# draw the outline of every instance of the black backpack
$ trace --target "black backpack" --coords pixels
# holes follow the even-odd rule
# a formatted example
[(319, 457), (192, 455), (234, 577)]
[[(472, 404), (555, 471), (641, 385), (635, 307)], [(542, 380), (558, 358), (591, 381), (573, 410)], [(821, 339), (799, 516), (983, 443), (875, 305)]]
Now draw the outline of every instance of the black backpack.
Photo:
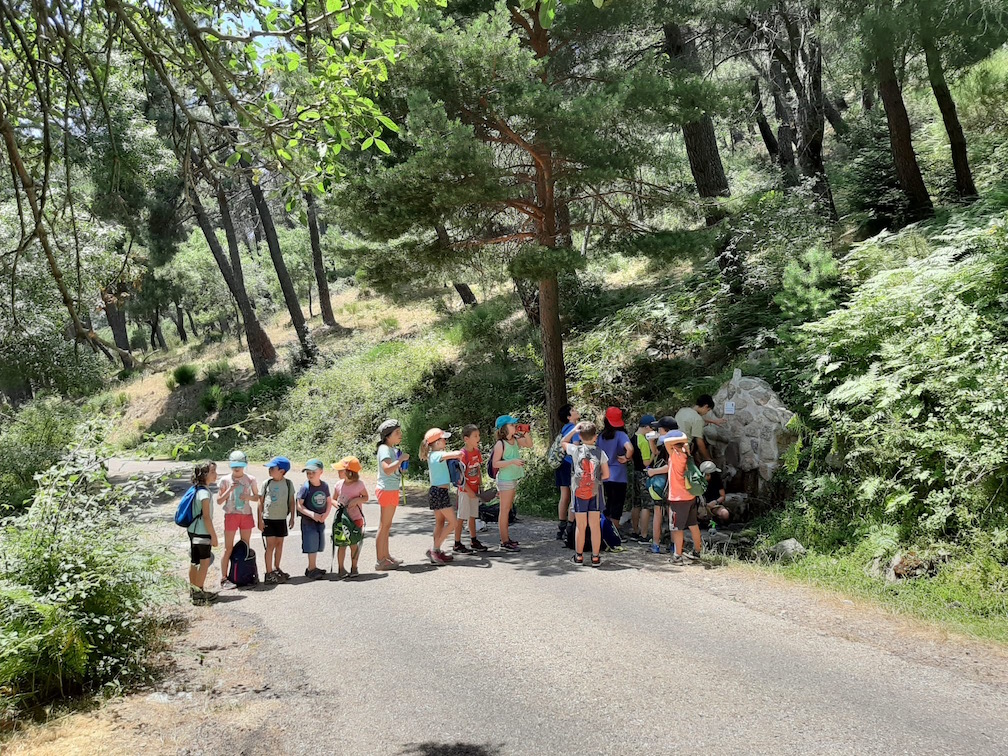
[(259, 582), (255, 551), (250, 548), (243, 540), (239, 540), (235, 545), (230, 556), (228, 574), (228, 579), (235, 585), (239, 587), (255, 585)]
[[(485, 522), (498, 522), (499, 518), (499, 504), (480, 504), (479, 509), (479, 518)], [(517, 521), (516, 508), (512, 505), (508, 519), (509, 525)]]

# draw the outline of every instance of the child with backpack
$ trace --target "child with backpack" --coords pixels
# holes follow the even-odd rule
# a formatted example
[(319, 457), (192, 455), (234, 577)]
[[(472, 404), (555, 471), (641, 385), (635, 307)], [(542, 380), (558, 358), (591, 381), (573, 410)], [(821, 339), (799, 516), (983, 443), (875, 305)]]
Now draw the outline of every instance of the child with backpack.
[(670, 563), (681, 566), (684, 562), (684, 530), (689, 527), (694, 546), (690, 559), (699, 559), (702, 549), (702, 543), (697, 517), (697, 496), (688, 489), (687, 476), (690, 438), (681, 431), (676, 430), (665, 435), (660, 439), (669, 455), (669, 485), (668, 498), (670, 513), (670, 525), (674, 550)]
[(603, 484), (606, 516), (618, 531), (624, 508), (629, 480), (628, 473), (628, 465), (633, 454), (633, 446), (625, 429), (622, 410), (617, 407), (610, 407), (605, 411), (603, 429), (596, 441), (599, 448), (606, 453), (609, 460), (610, 476)]
[(401, 453), (398, 448), (402, 440), (402, 428), (398, 420), (388, 419), (380, 424), (377, 431), (380, 440), (377, 447), (378, 472), (376, 486), (376, 498), (380, 507), (380, 521), (376, 539), (376, 571), (395, 570), (401, 565), (401, 561), (390, 556), (389, 539), (392, 521), (399, 502), (402, 483), (402, 472), (408, 463), (409, 454)]
[[(585, 542), (585, 529), (590, 526), (592, 546), (591, 567), (598, 567), (601, 563), (600, 553), (602, 536), (601, 525), (601, 514), (603, 506), (602, 484), (610, 475), (608, 454), (596, 445), (598, 433), (595, 423), (583, 422), (564, 437), (565, 448), (572, 457), (572, 475), (571, 484), (576, 525), (574, 563), (581, 566), (584, 562), (583, 553)], [(569, 441), (577, 430), (581, 442), (578, 446)]]
[(282, 570), (280, 566), (283, 551), (284, 541), (294, 524), (296, 510), (294, 484), (285, 476), (290, 469), (291, 464), (287, 457), (277, 456), (267, 463), (269, 478), (264, 485), (260, 496), (258, 512), (258, 526), (263, 535), (266, 573), (263, 581), (270, 585), (288, 581), (290, 575)]
[(429, 497), (429, 505), (435, 516), (435, 522), (433, 534), (433, 548), (425, 552), (428, 558), (433, 564), (444, 565), (453, 561), (453, 557), (442, 550), (441, 546), (448, 533), (456, 530), (456, 519), (450, 496), (450, 487), (451, 481), (447, 463), (450, 460), (459, 460), (462, 456), (462, 451), (446, 452), (447, 440), (452, 433), (436, 428), (431, 428), (425, 434), (420, 450), (420, 459), (428, 462), (428, 471), (430, 480)]
[(518, 481), (525, 476), (524, 461), (520, 455), (520, 448), (531, 448), (534, 443), (529, 432), (518, 432), (517, 426), (518, 420), (508, 414), (497, 417), (495, 424), (497, 437), (491, 456), (492, 477), (496, 478), (500, 502), (498, 524), (501, 549), (512, 552), (519, 551), (519, 543), (509, 537), (509, 516), (516, 497)]
[(204, 591), (205, 580), (212, 560), (212, 547), (218, 546), (218, 539), (212, 520), (212, 510), (209, 486), (214, 484), (217, 479), (216, 463), (205, 460), (194, 467), (191, 478), (192, 485), (183, 496), (176, 514), (176, 523), (186, 527), (190, 543), (191, 562), (189, 570), (190, 592), (191, 601), (195, 605), (204, 605), (217, 600), (217, 594)]
[(636, 432), (631, 438), (633, 449), (633, 468), (630, 472), (631, 480), (628, 490), (632, 502), (631, 517), (632, 532), (630, 537), (635, 540), (645, 540), (650, 530), (650, 522), (654, 501), (649, 494), (647, 470), (651, 463), (652, 453), (651, 441), (646, 437), (652, 430), (651, 425), (656, 422), (655, 416), (649, 414), (641, 417)]
[(646, 471), (648, 478), (648, 493), (653, 503), (652, 537), (643, 539), (644, 544), (650, 543), (649, 551), (656, 554), (660, 553), (663, 519), (666, 507), (669, 474), (668, 451), (660, 439), (678, 428), (672, 416), (664, 416), (651, 425), (655, 430), (645, 435), (652, 452), (651, 464)]
[[(368, 501), (368, 492), (364, 483), (360, 480), (361, 462), (355, 457), (347, 457), (338, 462), (338, 467), (342, 468), (343, 476), (336, 499), (337, 506), (344, 509), (346, 513), (357, 528), (363, 529), (365, 522), (362, 505)], [(341, 544), (338, 548), (338, 578), (353, 577), (359, 576), (358, 563), (360, 551), (360, 542), (349, 546), (350, 551), (351, 565), (349, 573), (344, 566), (344, 562), (347, 546)], [(334, 519), (334, 528), (336, 523)]]
[[(453, 552), (458, 553), (481, 552), (487, 551), (487, 547), (478, 540), (476, 533), (476, 520), (479, 515), (479, 506), (481, 499), (483, 458), (479, 448), (480, 432), (477, 426), (471, 424), (463, 427), (462, 432), (464, 444), (459, 460), (462, 467), (462, 477), (461, 484), (458, 488), (458, 500)], [(470, 537), (470, 545), (467, 549), (462, 542), (462, 530), (467, 521)]]
[(224, 514), (225, 547), (221, 562), (222, 572), (221, 587), (226, 587), (229, 582), (228, 574), (236, 533), (240, 533), (240, 538), (249, 550), (251, 533), (256, 524), (253, 512), (253, 504), (259, 501), (259, 489), (255, 477), (245, 471), (247, 464), (247, 456), (243, 451), (235, 450), (230, 454), (229, 461), (230, 472), (219, 480), (217, 502), (223, 506)]
[(302, 551), (308, 556), (308, 566), (305, 571), (305, 576), (315, 580), (327, 574), (325, 569), (317, 567), (317, 555), (325, 549), (325, 521), (333, 504), (330, 488), (322, 479), (323, 463), (320, 459), (310, 459), (302, 470), (308, 479), (297, 493), (296, 500), (297, 511), (301, 515)]

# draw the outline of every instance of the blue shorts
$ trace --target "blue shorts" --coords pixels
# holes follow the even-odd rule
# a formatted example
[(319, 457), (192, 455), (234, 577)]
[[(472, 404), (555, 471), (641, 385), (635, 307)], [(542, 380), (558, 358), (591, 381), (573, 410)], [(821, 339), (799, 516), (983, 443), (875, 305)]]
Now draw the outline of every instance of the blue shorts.
[(555, 470), (555, 486), (558, 488), (565, 487), (570, 488), (572, 474), (571, 463), (565, 460), (560, 467)]
[(577, 514), (582, 514), (592, 512), (601, 512), (602, 509), (600, 496), (596, 495), (590, 499), (583, 499), (579, 497), (574, 497), (574, 512)]
[(306, 554), (319, 553), (325, 551), (325, 523), (309, 520), (303, 517), (301, 520), (302, 544), (302, 552)]

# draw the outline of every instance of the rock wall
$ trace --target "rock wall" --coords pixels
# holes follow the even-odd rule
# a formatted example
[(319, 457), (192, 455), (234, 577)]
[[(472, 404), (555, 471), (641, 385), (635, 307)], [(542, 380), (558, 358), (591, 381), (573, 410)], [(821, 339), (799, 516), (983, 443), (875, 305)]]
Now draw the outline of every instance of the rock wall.
[[(769, 481), (779, 464), (781, 455), (797, 439), (785, 428), (793, 416), (766, 381), (752, 377), (743, 377), (740, 370), (735, 370), (732, 379), (721, 387), (714, 396), (715, 404), (714, 416), (726, 419), (721, 426), (708, 424), (705, 429), (705, 435), (716, 463), (733, 482), (732, 487), (754, 494), (765, 482)], [(729, 416), (724, 413), (726, 401), (735, 401), (735, 413)]]

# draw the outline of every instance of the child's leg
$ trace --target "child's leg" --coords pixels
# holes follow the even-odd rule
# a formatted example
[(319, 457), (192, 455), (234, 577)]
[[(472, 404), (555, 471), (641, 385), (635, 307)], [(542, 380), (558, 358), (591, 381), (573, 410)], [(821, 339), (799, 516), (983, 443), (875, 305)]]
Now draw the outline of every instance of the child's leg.
[(279, 571), (285, 538), (283, 537), (275, 537), (274, 556), (274, 570)]
[(587, 517), (587, 513), (575, 513), (576, 528), (575, 537), (575, 554), (583, 554), (586, 534)]
[[(357, 570), (359, 556), (361, 549), (359, 544), (350, 547), (351, 561), (351, 570)], [(341, 565), (342, 563), (342, 555), (341, 557)]]
[(477, 540), (476, 518), (471, 516), (468, 520), (468, 528), (471, 542)]
[(640, 523), (641, 507), (634, 505), (631, 510), (631, 531), (636, 534), (640, 532)]
[(397, 507), (396, 505), (384, 505), (380, 507), (380, 522), (378, 532), (376, 538), (376, 557), (379, 562), (390, 558), (389, 547), (389, 538), (392, 521)]
[(672, 537), (675, 553), (682, 556), (684, 544), (684, 531), (680, 529), (672, 530)]
[(449, 532), (457, 530), (457, 519), (452, 508), (449, 507), (439, 511), (443, 519), (443, 523), (440, 537), (435, 540), (435, 548), (440, 549)]
[(656, 504), (653, 513), (652, 532), (653, 540), (653, 544), (658, 545), (661, 543), (662, 521), (664, 505), (660, 504)]
[(266, 543), (264, 553), (265, 570), (266, 574), (270, 574), (273, 570), (272, 563), (273, 565), (273, 558), (275, 551), (275, 539), (271, 537), (265, 539)]
[(454, 543), (461, 543), (463, 529), (464, 527), (464, 519), (461, 517), (457, 517), (455, 526), (454, 531)]
[(190, 579), (192, 584), (200, 590), (204, 590), (205, 581), (211, 561), (207, 558), (200, 561), (199, 565), (193, 565), (190, 570)]
[(516, 494), (516, 489), (511, 489), (513, 490), (500, 492), (500, 500), (498, 524), (501, 543), (506, 543), (510, 540), (509, 533), (509, 516)]
[(347, 547), (343, 546), (339, 546), (337, 552), (337, 562), (339, 573), (345, 573), (344, 565), (344, 561)]
[(592, 511), (587, 514), (588, 523), (590, 524), (591, 530), (592, 556), (599, 556), (601, 547), (601, 515), (600, 511)]
[(560, 486), (559, 489), (560, 492), (558, 506), (558, 521), (562, 524), (568, 520), (569, 509), (571, 501), (571, 488), (568, 486)]
[(693, 550), (698, 554), (702, 553), (703, 547), (701, 533), (698, 525), (691, 525), (689, 528), (693, 543)]
[(221, 560), (221, 568), (222, 580), (226, 579), (229, 566), (230, 557), (233, 549), (235, 537), (237, 531), (229, 531), (225, 530), (225, 545)]
[(646, 508), (641, 508), (640, 513), (639, 529), (634, 531), (640, 533), (641, 537), (646, 537), (650, 531), (651, 510)]

